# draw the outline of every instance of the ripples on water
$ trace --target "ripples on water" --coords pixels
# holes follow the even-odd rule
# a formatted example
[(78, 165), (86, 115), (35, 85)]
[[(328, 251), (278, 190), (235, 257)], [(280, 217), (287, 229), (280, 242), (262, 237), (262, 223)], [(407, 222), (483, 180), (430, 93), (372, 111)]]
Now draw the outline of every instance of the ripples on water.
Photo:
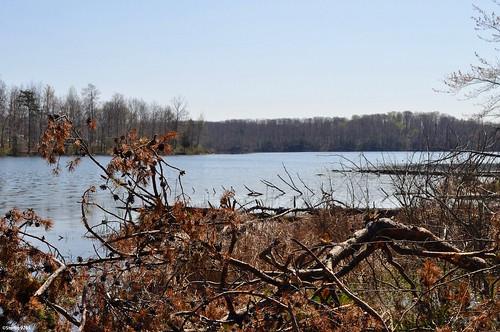
[[(225, 189), (235, 189), (238, 200), (244, 203), (256, 199), (248, 196), (246, 186), (265, 195), (258, 197), (265, 206), (291, 206), (294, 192), (278, 178), (277, 173), (287, 180), (284, 165), (298, 186), (307, 192), (297, 175), (312, 189), (319, 192), (321, 187), (327, 191), (333, 190), (336, 199), (363, 206), (370, 205), (395, 205), (394, 201), (386, 199), (381, 188), (388, 192), (392, 190), (387, 178), (370, 175), (348, 179), (340, 174), (331, 172), (332, 169), (338, 169), (341, 162), (346, 163), (346, 158), (355, 162), (366, 159), (375, 164), (389, 161), (394, 162), (402, 162), (415, 157), (414, 153), (398, 152), (389, 153), (367, 152), (362, 159), (359, 153), (316, 153), (264, 153), (233, 155), (169, 156), (168, 162), (187, 171), (182, 181), (185, 192), (190, 198), (190, 204), (198, 206), (208, 206), (208, 201), (217, 207), (220, 197)], [(45, 236), (61, 247), (65, 255), (72, 256), (80, 255), (85, 256), (91, 255), (93, 251), (91, 244), (84, 236), (84, 229), (81, 223), (80, 207), (79, 202), (84, 190), (93, 185), (101, 185), (99, 168), (85, 158), (72, 174), (64, 170), (57, 176), (52, 173), (52, 168), (42, 159), (35, 157), (0, 157), (0, 213), (4, 214), (8, 210), (14, 207), (21, 209), (33, 208), (39, 215), (53, 219), (55, 223), (54, 229)], [(113, 207), (113, 202), (107, 193), (98, 190), (96, 198), (107, 207)], [(171, 172), (169, 178), (173, 197), (181, 193), (175, 173)], [(286, 191), (287, 195), (282, 196), (262, 183), (262, 179), (269, 181)], [(95, 211), (88, 216), (93, 223), (99, 223), (105, 217), (101, 212)], [(103, 156), (97, 159), (105, 165), (111, 158)], [(320, 199), (318, 195), (306, 198), (313, 203)], [(61, 158), (62, 169), (69, 158)]]

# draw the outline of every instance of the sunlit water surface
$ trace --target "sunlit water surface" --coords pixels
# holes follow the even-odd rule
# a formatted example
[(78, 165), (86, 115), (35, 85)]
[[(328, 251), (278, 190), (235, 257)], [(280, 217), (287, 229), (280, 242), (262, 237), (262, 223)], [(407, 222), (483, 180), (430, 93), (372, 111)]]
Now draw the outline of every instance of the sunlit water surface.
[[(263, 153), (228, 155), (222, 154), (168, 157), (168, 162), (187, 172), (182, 178), (182, 185), (191, 205), (200, 206), (217, 205), (224, 190), (234, 190), (238, 201), (242, 204), (253, 204), (257, 198), (265, 206), (284, 207), (295, 205), (316, 204), (321, 200), (321, 191), (332, 192), (335, 199), (357, 206), (394, 206), (397, 202), (385, 194), (395, 192), (388, 177), (372, 175), (356, 176), (346, 176), (331, 170), (352, 166), (349, 162), (362, 163), (368, 162), (378, 165), (388, 163), (399, 163), (428, 157), (424, 154), (406, 152), (326, 153), (306, 152), (308, 153)], [(51, 167), (42, 159), (35, 157), (0, 157), (0, 213), (4, 214), (13, 207), (21, 209), (33, 208), (40, 216), (51, 218), (54, 222), (54, 228), (46, 234), (46, 238), (54, 242), (66, 256), (88, 256), (93, 254), (92, 242), (84, 237), (85, 231), (81, 221), (80, 201), (82, 193), (91, 186), (98, 186), (103, 182), (99, 175), (103, 172), (88, 159), (84, 159), (75, 171), (70, 173), (64, 169), (59, 175), (54, 175)], [(172, 199), (181, 193), (176, 171), (169, 170), (169, 175)], [(97, 190), (96, 199), (107, 208), (114, 208), (114, 203), (108, 192)], [(101, 211), (91, 211), (89, 218), (93, 224), (100, 223), (106, 216)], [(304, 195), (299, 195), (278, 177), (278, 175), (291, 184), (290, 175), (295, 185)], [(280, 192), (265, 185), (261, 180), (269, 181), (287, 193), (280, 196)], [(248, 196), (248, 189), (264, 194), (258, 197)], [(110, 157), (97, 157), (101, 163), (106, 164)], [(63, 168), (69, 158), (61, 158), (60, 164)], [(310, 189), (316, 194), (311, 194)]]

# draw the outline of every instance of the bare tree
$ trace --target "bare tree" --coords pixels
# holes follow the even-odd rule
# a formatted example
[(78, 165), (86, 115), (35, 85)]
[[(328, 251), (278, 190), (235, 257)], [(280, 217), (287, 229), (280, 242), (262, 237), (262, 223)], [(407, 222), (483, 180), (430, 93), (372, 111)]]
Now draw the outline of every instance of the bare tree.
[(8, 120), (7, 105), (7, 87), (5, 83), (1, 79), (0, 82), (0, 151), (4, 150), (5, 146), (5, 140), (4, 142), (5, 135), (4, 135)]
[(25, 90), (20, 90), (20, 92), (17, 101), (20, 107), (24, 109), (27, 115), (27, 129), (26, 133), (27, 139), (27, 153), (31, 155), (31, 151), (33, 139), (36, 135), (33, 129), (37, 126), (34, 126), (33, 122), (33, 118), (38, 114), (39, 110), (38, 99), (36, 93), (33, 89), (27, 89)]
[[(448, 88), (447, 92), (456, 93), (461, 93), (467, 98), (483, 97), (483, 109), (480, 115), (483, 116), (489, 115), (498, 116), (498, 111), (500, 100), (500, 96), (497, 89), (500, 85), (500, 63), (497, 59), (493, 60), (489, 60), (476, 53), (477, 63), (470, 66), (469, 71), (463, 71), (459, 70), (448, 75), (444, 83)], [(493, 12), (489, 13), (478, 7), (474, 6), (477, 16), (473, 18), (475, 23), (475, 29), (480, 33), (479, 38), (489, 43), (496, 44), (500, 42), (500, 16)], [(500, 2), (495, 2), (493, 2), (500, 7)], [(498, 51), (497, 47), (494, 51)]]
[(69, 117), (73, 119), (74, 122), (77, 127), (81, 128), (83, 123), (82, 104), (80, 99), (74, 87), (71, 87), (68, 92), (65, 99), (63, 107), (65, 112)]
[(172, 104), (171, 108), (174, 115), (174, 131), (178, 131), (179, 123), (181, 121), (185, 120), (189, 115), (189, 113), (187, 109), (187, 104), (186, 100), (182, 97), (178, 96), (173, 98), (171, 104)]
[(58, 100), (56, 96), (55, 97), (55, 92), (54, 88), (47, 84), (43, 89), (41, 99), (41, 106), (39, 124), (39, 128), (40, 132), (42, 132), (47, 123), (47, 119), (49, 114), (54, 114), (56, 111)]
[[(96, 118), (96, 114), (100, 92), (94, 85), (89, 83), (86, 87), (82, 89), (82, 96), (83, 106), (85, 114), (88, 127), (93, 127), (95, 122), (94, 122)], [(88, 130), (88, 137), (90, 148), (94, 143), (95, 138), (94, 135), (94, 130)]]

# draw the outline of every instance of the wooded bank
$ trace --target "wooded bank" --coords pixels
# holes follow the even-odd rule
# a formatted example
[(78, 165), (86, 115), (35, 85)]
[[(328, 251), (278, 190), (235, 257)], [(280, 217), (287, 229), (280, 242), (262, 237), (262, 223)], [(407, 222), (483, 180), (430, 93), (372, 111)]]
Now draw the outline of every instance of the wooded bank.
[(108, 100), (101, 100), (99, 90), (91, 83), (79, 93), (73, 88), (59, 97), (50, 85), (8, 86), (0, 80), (0, 154), (20, 155), (37, 153), (37, 144), (49, 118), (64, 115), (72, 119), (73, 126), (79, 130), (93, 152), (107, 154), (111, 152), (117, 138), (133, 129), (137, 130), (139, 136), (151, 136), (172, 131), (178, 133), (172, 144), (173, 152), (178, 154), (215, 153), (330, 151), (425, 151), (448, 150), (474, 142), (483, 141), (490, 150), (500, 150), (500, 144), (496, 139), (497, 131), (495, 125), (478, 121), (459, 119), (435, 112), (429, 113), (393, 112), (382, 114), (355, 116), (351, 118), (337, 117), (332, 118), (322, 117), (299, 119), (231, 120), (218, 122), (206, 121), (201, 116), (193, 120), (191, 116), (187, 100), (177, 97), (166, 105), (146, 102), (137, 98), (128, 98), (120, 94), (115, 94)]

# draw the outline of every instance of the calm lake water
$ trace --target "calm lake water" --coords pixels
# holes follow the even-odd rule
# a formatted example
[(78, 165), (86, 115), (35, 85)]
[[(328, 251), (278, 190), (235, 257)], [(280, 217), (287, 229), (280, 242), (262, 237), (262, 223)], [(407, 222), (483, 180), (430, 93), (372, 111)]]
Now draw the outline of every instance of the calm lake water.
[[(306, 152), (308, 153), (263, 153), (232, 155), (221, 154), (189, 156), (168, 156), (168, 162), (186, 171), (186, 175), (182, 177), (183, 190), (189, 197), (191, 205), (207, 207), (209, 202), (216, 206), (224, 190), (234, 190), (239, 201), (243, 204), (259, 199), (264, 206), (291, 206), (294, 201), (298, 205), (302, 205), (306, 202), (314, 204), (321, 200), (321, 191), (333, 192), (335, 199), (357, 206), (393, 206), (397, 203), (391, 197), (387, 198), (385, 193), (391, 193), (393, 189), (388, 178), (371, 175), (347, 177), (331, 170), (351, 165), (348, 160), (357, 163), (369, 161), (374, 164), (382, 164), (390, 162), (404, 163), (409, 159), (418, 160), (423, 155), (408, 152), (326, 153)], [(0, 213), (4, 213), (14, 207), (21, 209), (32, 208), (40, 215), (54, 220), (56, 226), (45, 236), (60, 246), (68, 256), (87, 256), (92, 254), (93, 250), (88, 240), (84, 238), (84, 230), (80, 220), (80, 201), (83, 191), (91, 186), (101, 184), (100, 178), (101, 170), (88, 159), (84, 159), (73, 174), (64, 170), (58, 175), (53, 175), (51, 167), (42, 159), (35, 157), (0, 157)], [(113, 208), (113, 201), (107, 192), (98, 191), (96, 199), (108, 208)], [(173, 170), (169, 176), (172, 197), (179, 195), (181, 191)], [(287, 173), (292, 177), (294, 184), (305, 194), (300, 196), (278, 177), (278, 175), (290, 183)], [(92, 222), (99, 223), (105, 217), (102, 212), (95, 211), (89, 215)], [(269, 181), (287, 193), (285, 195), (265, 185), (261, 180)], [(264, 195), (252, 198), (245, 186)], [(105, 164), (111, 158), (102, 156), (97, 159)], [(69, 159), (61, 158), (62, 168)], [(314, 196), (305, 186), (315, 191)]]

